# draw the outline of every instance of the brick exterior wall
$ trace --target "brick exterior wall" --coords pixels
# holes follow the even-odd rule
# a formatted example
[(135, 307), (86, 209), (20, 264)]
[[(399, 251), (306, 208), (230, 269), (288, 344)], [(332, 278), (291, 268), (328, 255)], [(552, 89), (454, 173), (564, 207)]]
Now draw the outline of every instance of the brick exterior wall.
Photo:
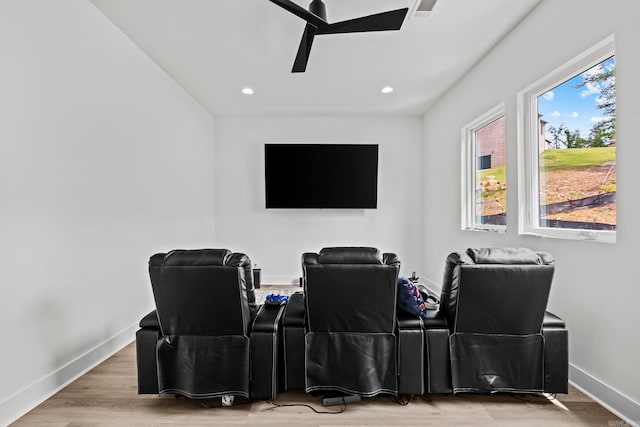
[[(488, 155), (491, 155), (491, 167), (494, 168), (504, 165), (505, 161), (505, 118), (504, 116), (478, 129), (475, 134), (476, 142), (476, 158)], [(545, 133), (546, 121), (540, 119), (538, 127), (539, 153), (551, 147), (549, 141), (546, 140)]]
[(501, 166), (505, 164), (505, 118), (504, 116), (475, 131), (476, 151), (476, 157), (491, 155), (491, 167), (493, 168)]

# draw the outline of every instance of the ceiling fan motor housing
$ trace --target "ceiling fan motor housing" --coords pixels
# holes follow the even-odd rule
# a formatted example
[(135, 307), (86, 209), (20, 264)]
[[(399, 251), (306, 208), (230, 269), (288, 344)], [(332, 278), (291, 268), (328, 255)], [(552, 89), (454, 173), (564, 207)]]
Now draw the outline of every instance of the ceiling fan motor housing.
[(325, 20), (327, 20), (326, 15), (326, 7), (322, 0), (313, 0), (309, 6), (309, 11)]

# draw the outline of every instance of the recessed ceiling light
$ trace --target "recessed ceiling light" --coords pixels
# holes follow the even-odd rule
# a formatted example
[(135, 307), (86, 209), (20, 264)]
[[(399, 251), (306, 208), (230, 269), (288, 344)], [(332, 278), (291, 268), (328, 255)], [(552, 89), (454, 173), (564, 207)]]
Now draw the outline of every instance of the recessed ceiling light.
[(246, 95), (252, 95), (254, 94), (254, 90), (252, 88), (248, 87), (244, 87), (242, 90), (242, 93)]
[(382, 93), (387, 94), (392, 93), (394, 90), (394, 88), (390, 86), (386, 86), (381, 89), (381, 91)]

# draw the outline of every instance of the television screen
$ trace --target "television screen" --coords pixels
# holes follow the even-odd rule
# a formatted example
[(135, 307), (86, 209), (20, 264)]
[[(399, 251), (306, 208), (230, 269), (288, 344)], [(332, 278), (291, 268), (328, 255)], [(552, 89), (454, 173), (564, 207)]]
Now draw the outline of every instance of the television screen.
[(334, 144), (265, 144), (265, 174), (266, 208), (377, 208), (377, 200), (378, 145)]

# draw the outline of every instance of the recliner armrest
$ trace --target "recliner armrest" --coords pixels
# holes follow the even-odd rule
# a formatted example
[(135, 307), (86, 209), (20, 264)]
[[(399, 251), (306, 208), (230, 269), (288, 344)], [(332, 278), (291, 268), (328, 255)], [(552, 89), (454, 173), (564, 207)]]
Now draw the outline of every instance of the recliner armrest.
[(160, 329), (160, 325), (158, 319), (156, 310), (153, 310), (142, 318), (139, 323), (139, 327), (142, 328), (153, 328)]
[(262, 305), (259, 309), (252, 327), (250, 341), (250, 359), (251, 367), (250, 394), (252, 399), (275, 399), (278, 389), (279, 372), (282, 356), (280, 346), (281, 333), (279, 329), (285, 305), (275, 306)]
[(427, 310), (427, 318), (423, 320), (425, 325), (425, 329), (447, 329), (448, 327), (447, 321), (443, 313), (439, 310)]
[(269, 307), (264, 305), (259, 307), (251, 332), (252, 334), (257, 332), (270, 333), (276, 332), (285, 306), (284, 305), (277, 307)]
[(542, 325), (543, 328), (566, 328), (566, 325), (564, 321), (559, 317), (547, 311), (545, 311), (545, 312)]
[(440, 310), (427, 310), (427, 317), (425, 318), (411, 315), (399, 311), (397, 317), (399, 329), (447, 329), (447, 323), (446, 319)]
[(424, 323), (422, 318), (404, 312), (398, 311), (397, 316), (397, 324), (399, 330), (409, 330), (413, 329), (420, 330), (424, 329)]
[(296, 292), (290, 296), (286, 305), (283, 322), (284, 358), (284, 390), (305, 390), (305, 384), (305, 313), (304, 294), (301, 292)]
[(383, 263), (386, 265), (393, 265), (398, 267), (399, 269), (401, 263), (399, 257), (394, 253), (384, 253), (383, 256)]
[(307, 253), (303, 253), (302, 258), (302, 264), (305, 265), (316, 265), (320, 263), (319, 260), (319, 254), (315, 253), (309, 253), (311, 252)]
[(284, 317), (284, 326), (289, 327), (296, 327), (305, 328), (305, 317), (304, 294), (301, 292), (296, 292), (290, 296), (286, 306), (286, 309)]

